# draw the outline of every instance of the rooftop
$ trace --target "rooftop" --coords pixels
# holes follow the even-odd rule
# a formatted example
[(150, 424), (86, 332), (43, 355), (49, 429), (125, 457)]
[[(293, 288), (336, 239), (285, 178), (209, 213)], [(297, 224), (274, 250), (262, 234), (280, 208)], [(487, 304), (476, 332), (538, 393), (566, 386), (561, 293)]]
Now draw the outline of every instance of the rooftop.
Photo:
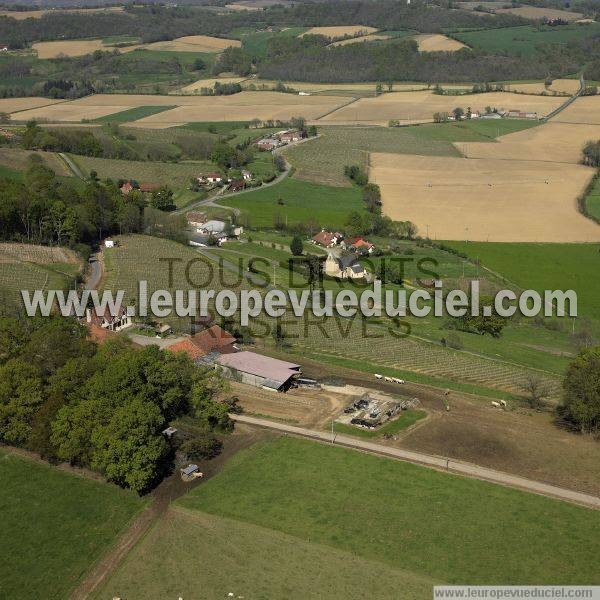
[(223, 355), (217, 359), (217, 363), (223, 366), (231, 368), (277, 382), (285, 382), (291, 377), (300, 373), (300, 365), (262, 355), (253, 352), (243, 351), (238, 353)]

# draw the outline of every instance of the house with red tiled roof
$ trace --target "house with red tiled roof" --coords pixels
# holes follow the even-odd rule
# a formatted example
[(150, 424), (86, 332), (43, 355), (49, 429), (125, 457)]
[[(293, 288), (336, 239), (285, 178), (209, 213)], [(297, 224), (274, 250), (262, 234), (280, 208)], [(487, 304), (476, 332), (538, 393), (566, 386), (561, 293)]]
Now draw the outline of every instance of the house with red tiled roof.
[(172, 345), (167, 348), (170, 352), (185, 352), (191, 359), (195, 361), (201, 358), (206, 355), (206, 352), (193, 343), (190, 338), (186, 338)]
[(315, 244), (326, 248), (330, 248), (338, 244), (342, 240), (342, 236), (339, 232), (334, 233), (323, 230), (312, 237), (312, 242)]
[(361, 237), (354, 237), (344, 240), (342, 245), (346, 248), (362, 253), (372, 253), (375, 248), (374, 244), (371, 243)]
[(238, 351), (235, 346), (236, 338), (216, 324), (209, 328), (199, 332), (191, 337), (191, 341), (198, 347), (205, 351), (206, 354), (216, 351), (222, 354), (228, 354)]
[(131, 182), (126, 182), (121, 186), (120, 191), (125, 195), (130, 193), (130, 192), (134, 190), (134, 187)]
[(140, 183), (139, 188), (141, 192), (146, 193), (150, 193), (160, 188), (162, 184), (154, 183)]

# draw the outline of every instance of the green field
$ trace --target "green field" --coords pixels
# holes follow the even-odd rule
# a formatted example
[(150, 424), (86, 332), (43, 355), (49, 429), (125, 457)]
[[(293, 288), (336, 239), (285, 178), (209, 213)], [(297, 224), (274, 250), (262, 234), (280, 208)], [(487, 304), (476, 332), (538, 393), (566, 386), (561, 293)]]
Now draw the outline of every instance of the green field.
[(364, 598), (360, 591), (368, 587), (369, 597), (384, 600), (397, 600), (400, 588), (404, 598), (429, 598), (433, 580), (339, 550), (244, 522), (176, 508), (149, 532), (127, 557), (95, 596), (98, 600), (117, 596), (128, 598), (198, 598), (198, 590), (202, 590), (201, 598), (226, 598), (230, 592), (248, 599), (295, 598), (319, 600), (324, 597), (345, 599)]
[(534, 289), (538, 291), (558, 289), (574, 289), (578, 295), (578, 307), (579, 315), (600, 319), (600, 280), (598, 276), (600, 268), (600, 245), (596, 244), (506, 243), (468, 242), (447, 242), (448, 245), (466, 254), (472, 259), (479, 259), (485, 267), (503, 275), (523, 289)]
[(121, 123), (133, 121), (175, 108), (175, 105), (171, 106), (155, 106), (149, 105), (147, 106), (141, 106), (133, 108), (117, 113), (94, 119), (93, 122), (102, 123)]
[(600, 565), (596, 558), (597, 538), (600, 533), (600, 513), (565, 503), (484, 482), (446, 474), (404, 463), (294, 438), (280, 438), (274, 442), (255, 445), (231, 458), (221, 473), (176, 502), (179, 506), (271, 529), (308, 541), (352, 553), (361, 559), (368, 559), (441, 582), (482, 584), (594, 584), (600, 576)]
[(66, 599), (91, 566), (124, 529), (134, 516), (147, 503), (134, 494), (106, 484), (89, 480), (31, 460), (0, 452), (0, 475), (3, 483), (0, 492), (0, 509), (2, 513), (2, 534), (0, 538), (0, 595), (4, 598), (31, 598)]
[[(219, 201), (220, 204), (240, 209), (250, 220), (250, 226), (258, 228), (263, 227), (272, 228), (277, 217), (288, 224), (313, 222), (320, 226), (336, 228), (343, 227), (348, 214), (354, 210), (363, 210), (363, 203), (358, 189), (333, 187), (288, 178), (280, 183)], [(278, 204), (281, 198), (284, 204)]]
[(18, 181), (22, 180), (22, 173), (18, 171), (5, 166), (0, 163), (0, 178), (10, 179)]
[(532, 25), (485, 30), (458, 32), (452, 34), (455, 38), (473, 48), (496, 54), (507, 53), (517, 55), (530, 55), (536, 53), (536, 45), (541, 44), (566, 44), (573, 40), (581, 40), (596, 35), (600, 32), (600, 24), (596, 23), (584, 24), (574, 24), (558, 27), (545, 26), (540, 29)]
[(278, 37), (296, 37), (305, 31), (307, 28), (297, 27), (289, 27), (277, 32), (261, 31), (255, 31), (248, 29), (235, 29), (230, 32), (230, 36), (241, 40), (243, 49), (249, 54), (254, 57), (261, 58), (265, 58), (267, 54), (267, 49), (269, 41)]

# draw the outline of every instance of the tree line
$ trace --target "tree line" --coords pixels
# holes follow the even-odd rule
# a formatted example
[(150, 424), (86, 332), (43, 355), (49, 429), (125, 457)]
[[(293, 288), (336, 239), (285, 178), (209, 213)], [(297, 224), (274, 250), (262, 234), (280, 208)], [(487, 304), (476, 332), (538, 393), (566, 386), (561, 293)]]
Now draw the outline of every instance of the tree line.
[(216, 397), (225, 387), (225, 383), (213, 368), (196, 368), (188, 355), (162, 352), (156, 345), (137, 350), (121, 337), (99, 347), (87, 338), (87, 329), (73, 318), (32, 319), (8, 316), (0, 318), (0, 442), (29, 449), (52, 461), (64, 461), (96, 471), (118, 485), (143, 493), (155, 486), (172, 468), (174, 450), (162, 432), (172, 420), (188, 414), (206, 431), (228, 431), (232, 428), (227, 405), (217, 401)]

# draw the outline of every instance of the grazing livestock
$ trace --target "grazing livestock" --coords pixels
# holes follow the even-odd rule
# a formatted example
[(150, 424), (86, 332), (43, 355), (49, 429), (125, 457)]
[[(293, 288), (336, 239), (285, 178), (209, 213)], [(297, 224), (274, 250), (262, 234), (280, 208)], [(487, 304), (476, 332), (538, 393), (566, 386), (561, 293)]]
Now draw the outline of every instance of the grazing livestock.
[(497, 407), (501, 407), (501, 404), (499, 402), (493, 401), (491, 402), (492, 406)]
[(379, 374), (375, 374), (375, 377), (378, 379), (382, 379), (383, 377), (383, 376)]

